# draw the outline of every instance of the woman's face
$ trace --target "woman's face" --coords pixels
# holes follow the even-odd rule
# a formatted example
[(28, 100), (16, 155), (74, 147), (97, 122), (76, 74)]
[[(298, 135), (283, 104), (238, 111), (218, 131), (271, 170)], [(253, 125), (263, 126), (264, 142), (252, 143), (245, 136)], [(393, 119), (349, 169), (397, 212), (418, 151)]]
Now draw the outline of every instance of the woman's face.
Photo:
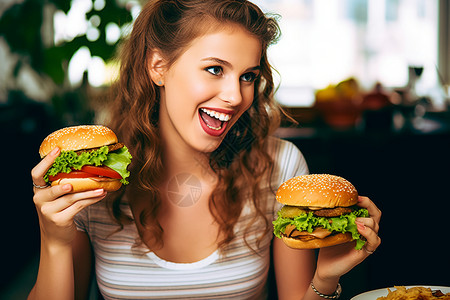
[(166, 145), (175, 145), (181, 149), (186, 146), (197, 151), (209, 153), (215, 150), (220, 144), (226, 134), (244, 112), (251, 106), (254, 95), (254, 80), (260, 73), (261, 42), (245, 30), (237, 26), (227, 26), (222, 30), (202, 36), (194, 40), (187, 49), (170, 68), (163, 75), (164, 84), (161, 88), (161, 98), (159, 122), (162, 137)]

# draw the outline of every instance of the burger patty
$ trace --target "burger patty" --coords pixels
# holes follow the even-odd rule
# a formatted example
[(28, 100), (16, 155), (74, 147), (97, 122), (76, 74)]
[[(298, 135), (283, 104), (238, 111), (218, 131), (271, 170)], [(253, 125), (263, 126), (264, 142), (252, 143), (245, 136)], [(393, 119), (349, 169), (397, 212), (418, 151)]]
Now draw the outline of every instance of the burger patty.
[(281, 234), (283, 235), (290, 238), (299, 239), (303, 241), (306, 241), (318, 238), (321, 239), (326, 237), (332, 234), (331, 232), (326, 229), (319, 227), (315, 228), (312, 233), (310, 233), (306, 231), (300, 231), (296, 229), (295, 225), (291, 224), (290, 224), (286, 226), (285, 231)]
[(108, 152), (112, 152), (124, 147), (124, 144), (120, 143), (114, 143), (116, 144), (108, 145)]
[[(124, 145), (123, 143), (114, 143), (116, 144), (107, 145), (108, 147), (108, 152), (112, 152), (117, 150), (125, 146)], [(74, 151), (78, 154), (80, 154), (86, 152), (90, 152), (94, 150), (100, 149), (102, 147), (96, 147), (98, 148), (85, 149)]]
[(337, 207), (335, 208), (325, 208), (318, 210), (314, 210), (312, 211), (315, 216), (322, 217), (336, 217), (345, 214), (351, 213), (352, 211), (353, 210), (349, 207)]

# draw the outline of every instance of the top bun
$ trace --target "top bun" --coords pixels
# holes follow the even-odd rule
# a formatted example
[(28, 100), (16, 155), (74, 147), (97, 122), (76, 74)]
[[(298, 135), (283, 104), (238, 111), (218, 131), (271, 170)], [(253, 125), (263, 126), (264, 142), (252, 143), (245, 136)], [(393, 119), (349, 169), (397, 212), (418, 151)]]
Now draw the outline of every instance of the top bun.
[(281, 203), (286, 205), (320, 208), (348, 207), (356, 204), (358, 200), (358, 193), (354, 186), (347, 180), (339, 176), (324, 174), (312, 174), (299, 176), (289, 179), (280, 186), (276, 194), (276, 200)]
[(63, 128), (52, 133), (44, 139), (40, 146), (39, 153), (42, 158), (52, 151), (56, 147), (63, 151), (75, 151), (83, 149), (89, 149), (117, 143), (118, 141), (117, 137), (113, 131), (107, 127), (100, 125), (83, 125), (79, 126), (75, 126)]

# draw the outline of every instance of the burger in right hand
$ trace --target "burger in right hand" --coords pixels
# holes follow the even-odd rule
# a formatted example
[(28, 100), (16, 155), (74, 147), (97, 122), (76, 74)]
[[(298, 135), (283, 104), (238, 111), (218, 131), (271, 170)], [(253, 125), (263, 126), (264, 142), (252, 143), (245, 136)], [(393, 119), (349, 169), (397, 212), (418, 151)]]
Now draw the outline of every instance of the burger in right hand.
[(355, 249), (362, 249), (366, 241), (359, 234), (355, 221), (359, 217), (368, 217), (368, 210), (357, 206), (358, 198), (358, 192), (352, 184), (342, 177), (326, 174), (313, 174), (299, 176), (289, 179), (280, 186), (276, 194), (276, 200), (284, 205), (278, 213), (278, 217), (273, 223), (275, 236), (282, 239), (287, 246), (297, 249), (310, 249), (326, 247), (356, 241)]
[(127, 168), (131, 162), (132, 157), (127, 148), (123, 143), (118, 142), (117, 136), (110, 128), (99, 125), (81, 125), (62, 128), (52, 133), (45, 138), (41, 144), (39, 151), (41, 158), (45, 157), (50, 152), (57, 147), (61, 150), (61, 153), (56, 159), (45, 175), (43, 180), (53, 186), (66, 184), (68, 183), (72, 185), (72, 192), (78, 192), (97, 189), (102, 189), (109, 192), (118, 190), (124, 184), (128, 184), (128, 178), (130, 174)]

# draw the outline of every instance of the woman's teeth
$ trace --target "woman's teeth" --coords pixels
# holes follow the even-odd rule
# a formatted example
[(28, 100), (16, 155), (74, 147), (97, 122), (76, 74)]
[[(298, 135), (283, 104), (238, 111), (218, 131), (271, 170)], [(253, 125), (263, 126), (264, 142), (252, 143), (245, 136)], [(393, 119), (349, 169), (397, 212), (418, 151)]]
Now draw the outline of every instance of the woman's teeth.
[(207, 124), (206, 125), (207, 127), (214, 130), (219, 130), (223, 127), (222, 126), (216, 127), (211, 126)]
[[(231, 118), (231, 116), (227, 114), (223, 113), (221, 113), (214, 111), (203, 108), (201, 108), (202, 111), (210, 116), (215, 118), (223, 122), (226, 122), (230, 120)], [(212, 128), (212, 129), (216, 129), (217, 130), (216, 128)], [(218, 129), (220, 129), (219, 127)]]

